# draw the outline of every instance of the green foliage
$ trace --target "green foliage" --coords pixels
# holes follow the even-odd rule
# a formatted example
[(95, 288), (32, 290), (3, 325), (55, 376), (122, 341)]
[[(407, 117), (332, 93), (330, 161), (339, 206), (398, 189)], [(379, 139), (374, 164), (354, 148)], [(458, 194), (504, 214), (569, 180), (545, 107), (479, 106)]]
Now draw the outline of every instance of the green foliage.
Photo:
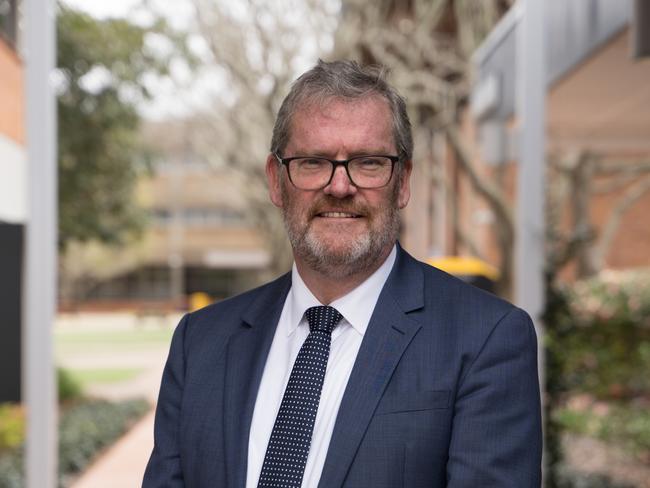
[(614, 442), (636, 456), (642, 456), (650, 452), (650, 413), (646, 408), (631, 406), (624, 404), (615, 404), (606, 406), (604, 413), (592, 408), (579, 411), (567, 408), (561, 409), (553, 413), (556, 419), (562, 427), (571, 432), (590, 436), (609, 442)]
[(9, 403), (0, 404), (0, 452), (15, 448), (21, 444), (24, 438), (25, 420), (24, 411), (20, 405)]
[(117, 383), (129, 380), (139, 375), (144, 370), (141, 368), (94, 368), (92, 369), (75, 369), (70, 372), (71, 376), (82, 385), (102, 384)]
[[(647, 373), (650, 366), (650, 269), (631, 272), (604, 272), (593, 278), (562, 287), (553, 286), (549, 275), (546, 290), (547, 304), (543, 319), (545, 324), (545, 358), (546, 374), (544, 407), (545, 413), (546, 485), (550, 488), (570, 486), (592, 486), (578, 483), (570, 484), (562, 472), (561, 432), (570, 424), (578, 430), (590, 429), (589, 418), (558, 415), (568, 394), (583, 393), (608, 401), (648, 397), (650, 393), (650, 379)], [(638, 424), (633, 422), (633, 429), (639, 429)], [(605, 484), (594, 484), (593, 486), (608, 486)]]
[(57, 380), (58, 398), (59, 402), (66, 402), (80, 399), (83, 395), (83, 389), (81, 383), (76, 379), (73, 376), (70, 372), (62, 368), (57, 368)]
[[(627, 483), (615, 481), (604, 475), (598, 474), (578, 473), (568, 469), (564, 465), (560, 471), (557, 484), (551, 486), (556, 486), (559, 488), (638, 488)], [(550, 484), (546, 483), (546, 486), (550, 488)]]
[(138, 400), (118, 403), (114, 404), (107, 401), (96, 400), (91, 402), (86, 402), (73, 406), (62, 416), (59, 427), (59, 472), (69, 474), (79, 472), (90, 462), (95, 454), (116, 440), (134, 420), (143, 415), (150, 408), (146, 400)]
[[(122, 242), (130, 235), (137, 235), (144, 223), (142, 212), (133, 201), (134, 186), (138, 176), (147, 166), (147, 155), (138, 138), (139, 116), (134, 103), (151, 98), (143, 79), (151, 75), (166, 76), (171, 58), (179, 56), (189, 59), (181, 37), (171, 32), (164, 22), (158, 20), (152, 27), (142, 27), (120, 18), (97, 20), (60, 3), (57, 12), (57, 63), (61, 81), (58, 100), (59, 222), (59, 243), (61, 250), (72, 240), (82, 241), (95, 240), (109, 244)], [(151, 48), (148, 39), (155, 34), (170, 41), (172, 49), (163, 57)]]
[[(63, 410), (59, 425), (59, 487), (69, 486), (71, 477), (83, 470), (100, 451), (113, 442), (150, 408), (145, 400), (138, 399), (115, 403), (99, 400), (86, 400)], [(17, 447), (0, 453), (0, 486), (4, 488), (19, 488), (24, 486), (21, 447)]]
[(594, 278), (576, 283), (559, 291), (564, 305), (553, 318), (552, 330), (548, 337), (550, 347), (556, 349), (561, 356), (561, 381), (565, 390), (589, 393), (603, 399), (629, 398), (650, 393), (650, 375), (642, 373), (650, 370), (650, 270), (628, 272), (607, 271)]

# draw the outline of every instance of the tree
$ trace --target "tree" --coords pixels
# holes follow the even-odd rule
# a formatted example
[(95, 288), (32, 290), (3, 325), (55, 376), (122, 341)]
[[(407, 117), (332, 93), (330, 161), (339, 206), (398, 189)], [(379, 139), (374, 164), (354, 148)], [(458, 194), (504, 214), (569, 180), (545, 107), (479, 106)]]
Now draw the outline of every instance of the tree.
[[(150, 26), (136, 25), (125, 19), (98, 20), (60, 3), (57, 10), (58, 120), (59, 133), (58, 152), (59, 178), (59, 248), (63, 252), (72, 241), (84, 242), (93, 240), (109, 244), (121, 243), (129, 236), (141, 230), (144, 222), (142, 214), (133, 201), (133, 191), (137, 177), (146, 167), (147, 153), (139, 142), (138, 133), (140, 117), (135, 103), (151, 97), (144, 80), (147, 75), (169, 76), (169, 60), (176, 55), (191, 59), (183, 43), (183, 37), (171, 31), (163, 20), (158, 19)], [(172, 49), (163, 55), (153, 47), (151, 40), (152, 33), (166, 37)]]
[[(335, 56), (388, 65), (392, 70), (394, 83), (407, 98), (422, 164), (431, 164), (435, 190), (451, 196), (446, 203), (451, 209), (452, 227), (456, 240), (481, 258), (481, 251), (464, 227), (450, 179), (445, 176), (444, 162), (432, 155), (434, 134), (442, 134), (452, 152), (457, 169), (467, 180), (478, 197), (486, 204), (495, 218), (491, 228), (497, 244), (500, 276), (497, 288), (501, 295), (511, 296), (513, 283), (515, 230), (514, 216), (504, 176), (507, 166), (501, 165), (491, 172), (475, 163), (473, 145), (461, 136), (460, 126), (467, 111), (471, 74), (470, 56), (513, 2), (500, 0), (477, 2), (470, 0), (415, 0), (408, 2), (385, 0), (370, 3), (362, 0), (345, 0), (342, 20), (337, 33)], [(650, 164), (647, 158), (637, 157), (629, 161), (613, 160), (607, 155), (575, 151), (548, 155), (548, 183), (547, 187), (548, 223), (546, 272), (552, 282), (568, 263), (577, 262), (579, 277), (589, 276), (601, 269), (622, 217), (631, 206), (650, 191)], [(590, 214), (590, 206), (595, 196), (618, 192), (620, 196), (604, 226), (597, 233)], [(565, 222), (568, 213), (572, 222)]]
[(385, 0), (370, 3), (362, 0), (345, 0), (343, 9), (344, 15), (337, 32), (336, 57), (349, 57), (368, 63), (379, 63), (391, 67), (394, 83), (407, 100), (416, 139), (417, 149), (423, 160), (422, 164), (431, 164), (434, 184), (438, 191), (450, 195), (447, 204), (451, 207), (452, 225), (457, 240), (480, 256), (480, 250), (465, 231), (459, 217), (458, 202), (451, 188), (452, 182), (444, 176), (443, 161), (433, 157), (432, 150), (435, 134), (442, 134), (452, 151), (459, 168), (467, 177), (474, 190), (486, 203), (495, 217), (494, 229), (500, 251), (498, 266), (501, 272), (497, 288), (503, 295), (509, 295), (512, 282), (513, 268), (514, 218), (503, 188), (498, 179), (485, 178), (475, 163), (469, 146), (459, 134), (459, 125), (469, 97), (470, 81), (470, 56), (498, 20), (508, 9), (512, 2), (499, 0), (480, 2), (464, 0), (415, 0), (408, 2)]
[(304, 69), (315, 61), (331, 42), (336, 25), (338, 7), (335, 1), (311, 1), (276, 2), (272, 0), (248, 0), (234, 3), (225, 1), (193, 0), (197, 29), (208, 48), (209, 58), (205, 61), (221, 74), (225, 89), (201, 114), (199, 128), (194, 134), (198, 151), (215, 166), (228, 166), (241, 177), (241, 188), (248, 202), (248, 215), (263, 235), (271, 256), (269, 273), (275, 274), (286, 271), (292, 262), (280, 212), (269, 203), (264, 167), (275, 117), (282, 100), (288, 91), (290, 82)]

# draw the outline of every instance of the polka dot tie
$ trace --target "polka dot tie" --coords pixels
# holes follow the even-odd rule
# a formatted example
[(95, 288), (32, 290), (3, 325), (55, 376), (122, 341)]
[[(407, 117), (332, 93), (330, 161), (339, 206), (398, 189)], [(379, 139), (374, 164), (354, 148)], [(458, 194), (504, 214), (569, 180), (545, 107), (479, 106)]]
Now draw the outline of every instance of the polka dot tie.
[(310, 332), (299, 352), (290, 375), (289, 379), (271, 435), (263, 464), (258, 487), (281, 488), (300, 488), (308, 455), (322, 387), (328, 361), (332, 330), (343, 317), (335, 308), (328, 306), (310, 307), (305, 313), (309, 324)]

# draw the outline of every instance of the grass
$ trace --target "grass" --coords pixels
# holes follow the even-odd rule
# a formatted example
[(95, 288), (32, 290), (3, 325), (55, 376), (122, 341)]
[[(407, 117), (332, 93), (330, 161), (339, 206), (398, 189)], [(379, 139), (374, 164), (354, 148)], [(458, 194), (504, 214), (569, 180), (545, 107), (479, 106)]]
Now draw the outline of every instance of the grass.
[(93, 384), (107, 384), (130, 380), (135, 377), (144, 370), (141, 368), (104, 368), (100, 369), (76, 369), (68, 370), (73, 379), (79, 381), (83, 387)]
[(170, 328), (163, 329), (135, 329), (108, 331), (104, 330), (71, 331), (67, 330), (63, 331), (59, 330), (55, 331), (55, 343), (57, 351), (63, 354), (79, 352), (122, 350), (134, 350), (168, 348), (174, 331)]

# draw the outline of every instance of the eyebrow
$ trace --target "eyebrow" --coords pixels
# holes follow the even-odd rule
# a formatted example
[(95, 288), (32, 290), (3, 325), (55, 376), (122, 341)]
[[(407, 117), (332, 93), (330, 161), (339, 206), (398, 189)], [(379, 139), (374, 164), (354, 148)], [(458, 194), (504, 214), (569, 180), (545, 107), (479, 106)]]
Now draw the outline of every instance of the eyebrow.
[[(392, 153), (389, 150), (384, 148), (385, 149), (371, 149), (373, 150), (366, 149), (358, 150), (348, 154), (348, 159), (360, 156), (369, 155), (388, 155)], [(295, 151), (296, 155), (299, 156), (303, 155), (307, 156), (324, 157), (322, 158), (334, 159), (334, 157), (330, 151), (319, 150), (305, 151), (299, 150), (301, 151)]]

